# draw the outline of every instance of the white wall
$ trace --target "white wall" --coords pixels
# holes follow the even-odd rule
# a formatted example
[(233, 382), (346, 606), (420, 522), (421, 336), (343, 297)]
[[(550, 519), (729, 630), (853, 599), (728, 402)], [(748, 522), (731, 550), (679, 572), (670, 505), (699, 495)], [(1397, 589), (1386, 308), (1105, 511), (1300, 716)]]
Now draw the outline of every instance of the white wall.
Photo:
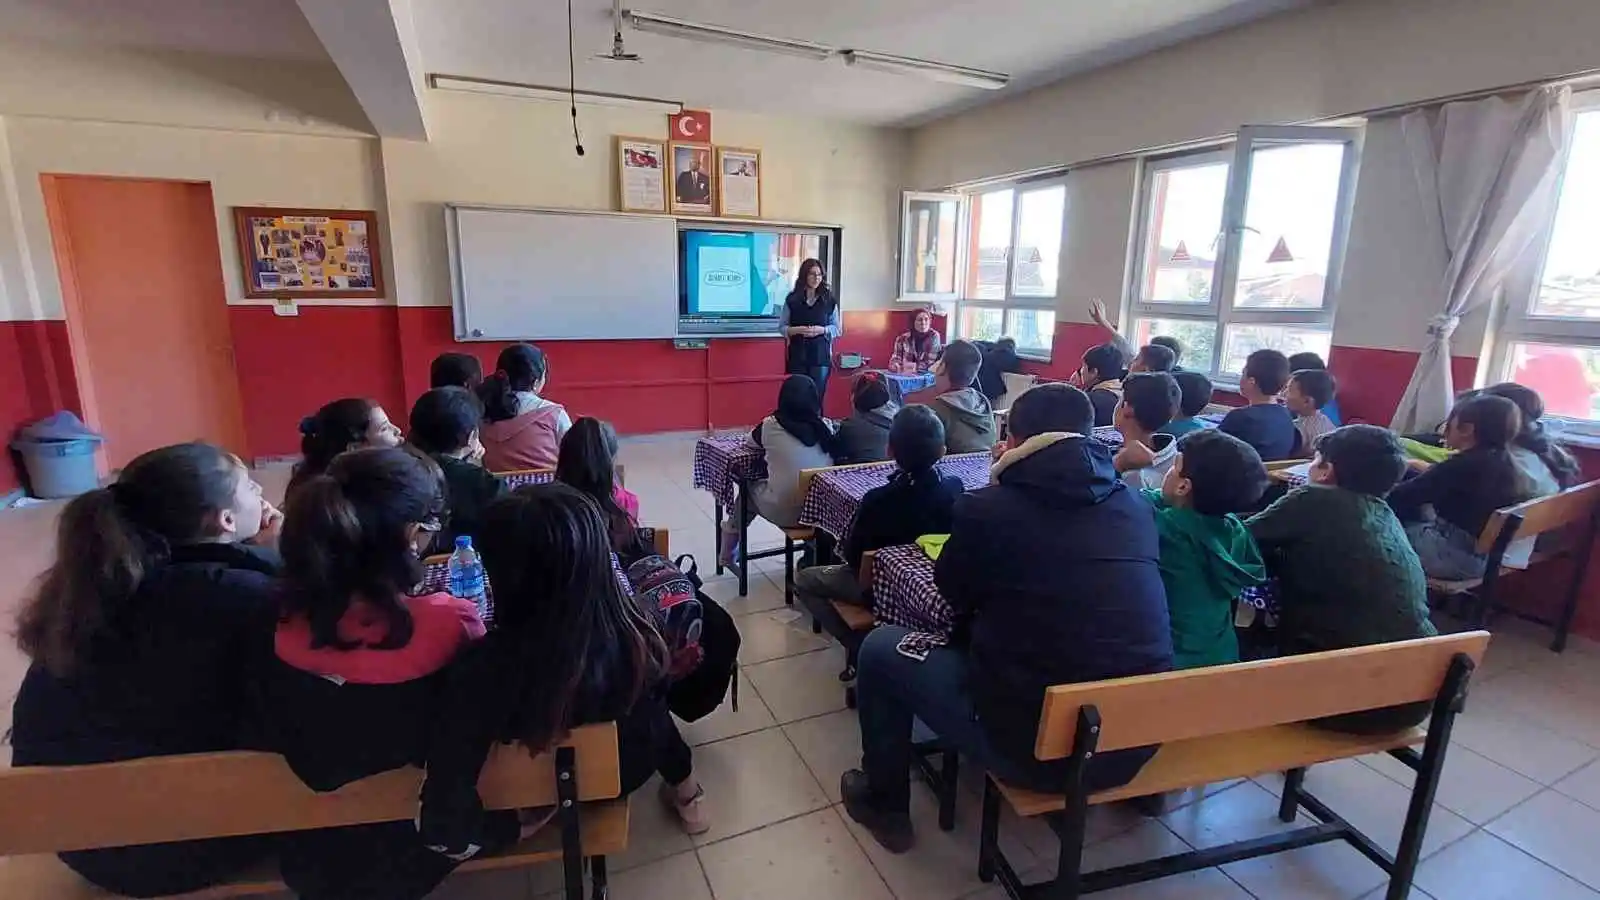
[[(381, 209), (376, 139), (321, 137), (6, 116), (0, 150), (9, 145), (8, 163), (0, 163), (0, 177), (9, 170), (14, 177), (19, 233), (8, 235), (6, 224), (0, 222), (0, 270), (6, 290), (6, 305), (0, 308), (0, 320), (61, 319), (63, 314), (60, 283), (54, 260), (40, 174), (87, 174), (210, 182), (216, 206), (217, 228), (228, 302), (242, 302), (243, 289), (231, 207), (256, 205), (364, 209)], [(10, 276), (8, 261), (30, 273), (33, 284)]]
[[(612, 154), (612, 135), (665, 138), (667, 121), (661, 113), (593, 107), (579, 108), (587, 155), (575, 156), (567, 108), (559, 104), (433, 91), (426, 98), (431, 142), (382, 141), (382, 164), (400, 305), (448, 305), (451, 301), (442, 204), (451, 202), (614, 210), (615, 166)], [(851, 309), (885, 307), (897, 297), (894, 260), (903, 172), (909, 147), (903, 131), (801, 119), (779, 118), (720, 111), (713, 113), (713, 139), (719, 144), (761, 149), (763, 156), (763, 218), (843, 226), (842, 304)]]

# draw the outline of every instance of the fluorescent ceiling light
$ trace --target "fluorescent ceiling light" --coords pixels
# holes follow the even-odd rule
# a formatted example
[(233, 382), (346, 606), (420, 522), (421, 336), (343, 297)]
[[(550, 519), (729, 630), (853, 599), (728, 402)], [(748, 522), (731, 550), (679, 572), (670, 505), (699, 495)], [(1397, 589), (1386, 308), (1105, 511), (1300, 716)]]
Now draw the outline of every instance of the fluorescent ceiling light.
[(837, 53), (836, 48), (812, 42), (773, 37), (714, 25), (693, 22), (654, 13), (625, 9), (624, 14), (634, 30), (671, 37), (728, 45), (749, 49), (790, 55), (818, 61), (826, 60)]
[(847, 65), (897, 74), (909, 74), (918, 75), (941, 82), (989, 90), (998, 90), (1007, 86), (1010, 77), (1006, 74), (913, 58), (860, 50), (843, 50), (842, 54)]
[[(574, 98), (566, 88), (541, 86), (466, 77), (430, 74), (429, 83), (433, 89), (500, 96), (528, 100), (568, 103)], [(601, 92), (578, 90), (575, 94), (576, 104), (648, 110), (677, 115), (683, 108), (682, 102)]]

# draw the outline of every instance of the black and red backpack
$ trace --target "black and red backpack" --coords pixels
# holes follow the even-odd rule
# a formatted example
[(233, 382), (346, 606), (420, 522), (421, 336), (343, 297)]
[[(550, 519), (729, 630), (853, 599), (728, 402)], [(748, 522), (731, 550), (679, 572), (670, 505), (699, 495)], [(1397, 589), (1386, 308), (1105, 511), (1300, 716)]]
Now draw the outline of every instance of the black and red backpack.
[(668, 705), (678, 717), (688, 722), (702, 718), (719, 707), (732, 686), (734, 708), (737, 709), (736, 669), (741, 637), (731, 616), (703, 592), (693, 556), (683, 555), (675, 561), (660, 555), (647, 555), (629, 564), (626, 573), (637, 602), (654, 617), (669, 650), (669, 678)]

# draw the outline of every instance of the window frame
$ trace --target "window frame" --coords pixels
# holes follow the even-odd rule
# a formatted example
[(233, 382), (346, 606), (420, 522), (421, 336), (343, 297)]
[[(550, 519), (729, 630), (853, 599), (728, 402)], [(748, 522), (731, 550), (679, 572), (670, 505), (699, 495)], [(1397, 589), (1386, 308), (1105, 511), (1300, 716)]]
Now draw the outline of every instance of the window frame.
[[(965, 270), (967, 249), (968, 195), (956, 192), (903, 191), (900, 212), (901, 229), (899, 258), (897, 262), (898, 302), (922, 304), (953, 302), (959, 298), (962, 276)], [(955, 280), (954, 290), (948, 292), (911, 290), (906, 276), (905, 261), (912, 252), (911, 205), (918, 201), (940, 203), (957, 203), (957, 219), (954, 256)]]
[[(1205, 361), (1204, 372), (1224, 387), (1235, 383), (1240, 373), (1221, 371), (1231, 326), (1281, 326), (1327, 331), (1331, 338), (1338, 302), (1364, 134), (1364, 127), (1300, 126), (1242, 126), (1233, 141), (1217, 147), (1143, 159), (1138, 198), (1138, 217), (1124, 299), (1123, 333), (1130, 341), (1135, 338), (1139, 319), (1163, 319), (1207, 323), (1213, 325), (1212, 357)], [(1243, 308), (1236, 305), (1244, 231), (1253, 230), (1245, 223), (1255, 150), (1267, 147), (1308, 143), (1339, 143), (1344, 145), (1322, 304), (1318, 309)], [(1159, 238), (1152, 234), (1152, 189), (1156, 176), (1167, 171), (1213, 165), (1222, 161), (1230, 165), (1216, 241), (1210, 300), (1203, 304), (1148, 301), (1142, 296), (1144, 278), (1153, 244), (1159, 249)], [(1197, 359), (1185, 358), (1189, 368), (1201, 370)]]
[[(1569, 145), (1562, 163), (1557, 199), (1536, 238), (1537, 249), (1507, 280), (1489, 338), (1489, 366), (1480, 368), (1479, 385), (1512, 379), (1512, 344), (1535, 344), (1600, 350), (1600, 318), (1590, 319), (1537, 315), (1534, 311), (1541, 293), (1568, 169), (1571, 164), (1573, 147)], [(1600, 447), (1600, 419), (1584, 419), (1548, 412), (1543, 419), (1559, 423), (1564, 437), (1577, 437), (1586, 445)], [(1600, 91), (1588, 91), (1573, 97), (1572, 112), (1575, 127), (1577, 117), (1585, 115), (1600, 116)]]
[[(950, 298), (955, 312), (949, 318), (948, 338), (961, 339), (960, 324), (964, 308), (993, 309), (1002, 313), (1002, 334), (1011, 334), (1013, 314), (1020, 310), (1048, 312), (1059, 321), (1058, 300), (1061, 288), (1060, 256), (1063, 245), (1057, 245), (1057, 280), (1054, 293), (1048, 296), (1018, 295), (1014, 288), (1015, 266), (1020, 235), (1024, 195), (1060, 188), (1061, 194), (1061, 236), (1063, 244), (1066, 238), (1070, 197), (1068, 182), (1069, 173), (1063, 172), (1037, 178), (991, 183), (962, 193), (962, 228), (965, 259), (959, 271), (957, 296)], [(1004, 297), (997, 299), (979, 299), (965, 296), (967, 284), (977, 262), (971, 227), (973, 205), (979, 196), (1007, 190), (1013, 191), (1009, 237), (1004, 276)], [(1043, 351), (1018, 345), (1017, 356), (1030, 361), (1048, 363), (1053, 359), (1054, 335), (1052, 328), (1051, 346)]]

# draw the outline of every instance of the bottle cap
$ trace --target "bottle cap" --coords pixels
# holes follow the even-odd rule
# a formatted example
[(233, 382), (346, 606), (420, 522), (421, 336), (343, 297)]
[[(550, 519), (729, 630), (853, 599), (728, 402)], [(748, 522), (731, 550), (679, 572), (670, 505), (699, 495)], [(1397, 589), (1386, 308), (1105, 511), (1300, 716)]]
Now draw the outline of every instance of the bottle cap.
[(472, 546), (472, 541), (470, 535), (460, 535), (455, 538), (454, 544), (457, 549), (470, 549)]

